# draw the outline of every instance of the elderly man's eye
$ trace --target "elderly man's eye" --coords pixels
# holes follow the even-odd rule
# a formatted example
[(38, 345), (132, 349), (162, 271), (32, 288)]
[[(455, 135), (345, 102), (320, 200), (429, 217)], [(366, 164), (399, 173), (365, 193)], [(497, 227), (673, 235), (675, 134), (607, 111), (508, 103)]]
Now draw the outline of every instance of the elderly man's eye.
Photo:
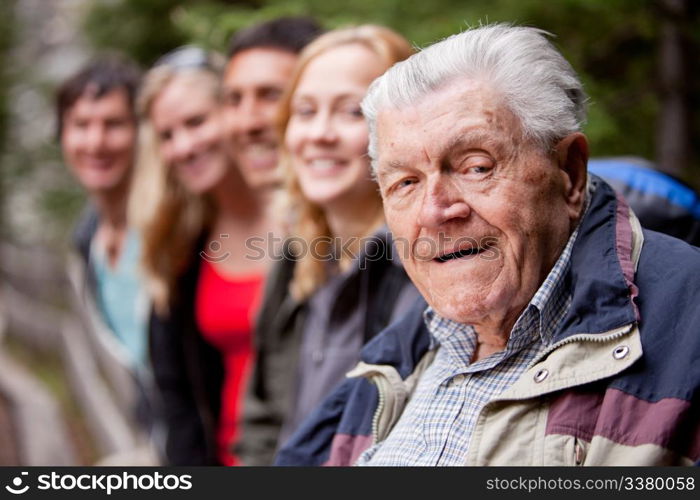
[(479, 174), (483, 174), (487, 173), (491, 171), (493, 167), (489, 166), (481, 165), (478, 166), (470, 167), (469, 170), (472, 173)]
[(472, 175), (483, 176), (488, 174), (495, 168), (495, 164), (493, 159), (487, 155), (480, 153), (468, 155), (463, 161), (461, 165), (462, 172), (468, 175)]
[(399, 181), (395, 183), (391, 186), (390, 191), (395, 192), (404, 192), (408, 190), (412, 186), (416, 183), (416, 180), (412, 178), (407, 178)]

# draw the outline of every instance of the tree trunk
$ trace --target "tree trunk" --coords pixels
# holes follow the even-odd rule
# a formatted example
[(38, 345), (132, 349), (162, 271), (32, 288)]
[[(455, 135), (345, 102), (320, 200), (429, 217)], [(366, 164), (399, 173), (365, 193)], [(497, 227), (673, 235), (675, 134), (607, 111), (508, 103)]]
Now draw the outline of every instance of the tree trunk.
[(687, 68), (688, 60), (687, 42), (683, 25), (688, 18), (689, 10), (689, 0), (659, 0), (662, 15), (659, 60), (660, 112), (657, 127), (657, 141), (656, 148), (657, 162), (660, 170), (680, 177), (688, 166), (691, 149), (689, 127), (689, 111), (690, 107), (687, 80), (688, 75)]

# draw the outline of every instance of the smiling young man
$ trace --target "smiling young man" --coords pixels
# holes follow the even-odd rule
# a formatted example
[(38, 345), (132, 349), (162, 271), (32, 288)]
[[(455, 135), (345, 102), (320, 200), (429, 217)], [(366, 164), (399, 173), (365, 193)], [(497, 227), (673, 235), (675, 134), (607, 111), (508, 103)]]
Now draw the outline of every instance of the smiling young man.
[(407, 272), (425, 300), (365, 346), (361, 362), (279, 453), (278, 465), (372, 465), (387, 466), (484, 465), (681, 465), (700, 461), (699, 397), (700, 313), (695, 305), (699, 293), (700, 251), (679, 240), (643, 230), (623, 199), (598, 177), (587, 175), (588, 145), (580, 127), (584, 121), (586, 96), (574, 71), (538, 29), (493, 24), (453, 36), (394, 66), (374, 83), (362, 106), (371, 130), (370, 148), (389, 226), (404, 248), (398, 251)]
[(117, 339), (121, 358), (131, 366), (142, 366), (146, 359), (146, 335), (145, 324), (148, 307), (137, 273), (139, 246), (136, 236), (127, 226), (127, 204), (136, 152), (137, 120), (134, 110), (134, 100), (140, 80), (140, 71), (134, 64), (118, 56), (109, 55), (91, 61), (63, 83), (56, 93), (56, 109), (57, 133), (66, 166), (88, 194), (88, 204), (74, 234), (74, 242), (82, 259), (87, 279), (89, 298), (94, 303), (102, 320)]
[(244, 177), (252, 189), (262, 193), (269, 192), (281, 184), (281, 176), (277, 168), (278, 157), (277, 116), (279, 102), (292, 74), (299, 53), (304, 46), (321, 33), (321, 28), (313, 19), (306, 17), (282, 17), (246, 28), (232, 36), (229, 47), (229, 59), (225, 72), (223, 82), (230, 134), (235, 153), (235, 159)]

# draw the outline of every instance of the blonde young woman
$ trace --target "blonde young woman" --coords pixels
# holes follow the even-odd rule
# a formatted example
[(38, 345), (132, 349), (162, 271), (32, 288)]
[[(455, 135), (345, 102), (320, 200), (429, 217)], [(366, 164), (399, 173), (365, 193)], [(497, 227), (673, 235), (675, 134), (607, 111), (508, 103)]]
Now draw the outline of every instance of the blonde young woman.
[(397, 258), (393, 258), (391, 244), (384, 222), (382, 205), (376, 184), (372, 179), (367, 154), (368, 130), (359, 105), (370, 83), (392, 65), (413, 53), (409, 43), (399, 35), (385, 27), (367, 25), (327, 32), (302, 50), (291, 85), (281, 105), (281, 131), (284, 137), (282, 167), (286, 174), (287, 213), (292, 218), (290, 236), (284, 248), (284, 260), (278, 263), (269, 279), (256, 336), (256, 364), (247, 396), (241, 440), (236, 449), (245, 465), (263, 465), (271, 463), (275, 450), (357, 361), (362, 345), (381, 330), (417, 296)]
[(272, 226), (264, 210), (264, 201), (247, 187), (232, 160), (221, 103), (220, 64), (213, 56), (195, 47), (184, 47), (164, 56), (146, 76), (139, 100), (143, 145), (131, 210), (143, 234), (143, 262), (154, 305), (150, 329), (150, 355), (157, 384), (161, 394), (167, 430), (165, 456), (167, 463), (176, 465), (213, 464), (233, 465), (238, 461), (230, 452), (230, 444), (236, 437), (241, 395), (252, 358), (252, 331), (268, 261), (246, 259), (245, 240), (251, 236), (266, 237)]

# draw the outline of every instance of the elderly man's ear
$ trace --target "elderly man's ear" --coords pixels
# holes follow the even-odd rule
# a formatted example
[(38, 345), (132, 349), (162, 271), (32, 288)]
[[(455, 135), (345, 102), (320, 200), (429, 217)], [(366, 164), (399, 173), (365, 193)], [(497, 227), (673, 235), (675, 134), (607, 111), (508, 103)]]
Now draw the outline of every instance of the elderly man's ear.
[(578, 220), (580, 215), (585, 197), (584, 195), (586, 187), (587, 179), (588, 144), (585, 135), (579, 132), (575, 132), (567, 136), (557, 144), (556, 150), (558, 165), (563, 175), (565, 191), (565, 196), (569, 209), (569, 215), (572, 220)]

